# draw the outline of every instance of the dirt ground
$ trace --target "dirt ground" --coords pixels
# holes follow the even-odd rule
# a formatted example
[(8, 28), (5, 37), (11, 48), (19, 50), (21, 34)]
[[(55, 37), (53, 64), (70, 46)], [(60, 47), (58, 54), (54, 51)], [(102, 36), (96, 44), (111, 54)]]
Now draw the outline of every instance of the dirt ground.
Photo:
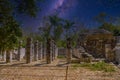
[[(57, 60), (55, 61), (51, 64), (46, 64), (45, 61), (42, 61), (34, 62), (30, 64), (25, 64), (24, 60), (23, 62), (13, 62), (12, 64), (8, 64), (0, 63), (0, 80), (66, 80), (65, 75), (66, 77), (66, 71), (67, 65), (65, 61), (66, 60)], [(92, 71), (88, 69), (81, 67), (74, 69), (73, 67), (69, 67), (68, 69), (68, 73), (67, 80), (120, 80), (120, 71), (118, 68), (116, 72), (110, 72), (96, 71)]]

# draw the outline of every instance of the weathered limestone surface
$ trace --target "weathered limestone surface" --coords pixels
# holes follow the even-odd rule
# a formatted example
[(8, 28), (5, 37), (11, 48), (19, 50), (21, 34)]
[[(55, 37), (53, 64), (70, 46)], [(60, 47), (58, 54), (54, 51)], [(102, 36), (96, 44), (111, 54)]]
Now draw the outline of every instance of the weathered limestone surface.
[(72, 49), (71, 43), (71, 39), (69, 37), (67, 40), (67, 49), (66, 53), (67, 51), (66, 56), (68, 64), (69, 63), (71, 63), (72, 55), (72, 51), (71, 47)]
[(53, 40), (51, 40), (50, 43), (50, 53), (51, 61), (55, 60), (54, 59), (54, 47)]
[(11, 63), (12, 61), (12, 51), (8, 50), (7, 49), (6, 56), (6, 63)]
[(48, 39), (47, 42), (47, 49), (46, 58), (47, 64), (51, 63), (52, 59), (51, 48), (51, 39)]
[(32, 56), (32, 61), (34, 61), (34, 55), (35, 57), (34, 50), (35, 47), (33, 42), (32, 41), (32, 46), (31, 53), (32, 51), (31, 58)]
[(18, 61), (21, 61), (22, 49), (22, 41), (19, 42), (18, 53)]
[(55, 59), (57, 59), (58, 55), (58, 49), (56, 45), (55, 46)]
[(45, 59), (46, 57), (46, 47), (45, 43), (43, 43), (42, 48), (42, 59)]
[(116, 36), (116, 42), (119, 43), (120, 43), (120, 36)]
[(27, 38), (27, 39), (26, 52), (26, 63), (31, 63), (32, 61), (32, 50), (33, 52), (32, 47), (32, 38)]
[(81, 46), (77, 46), (73, 51), (73, 55), (78, 58), (79, 58), (79, 61), (82, 62), (91, 62), (93, 57), (91, 56), (93, 55), (91, 55), (85, 51), (85, 49)]
[(37, 40), (34, 44), (34, 61), (37, 61), (38, 59), (38, 42)]
[(107, 61), (113, 61), (114, 59), (114, 53), (113, 53), (111, 44), (105, 44), (105, 56)]
[(41, 41), (38, 45), (38, 58), (40, 61), (43, 57), (43, 50), (42, 43)]
[(115, 60), (119, 65), (120, 63), (120, 43), (117, 43), (115, 49), (114, 47), (115, 55)]
[(5, 61), (6, 61), (6, 51), (2, 51), (2, 60)]

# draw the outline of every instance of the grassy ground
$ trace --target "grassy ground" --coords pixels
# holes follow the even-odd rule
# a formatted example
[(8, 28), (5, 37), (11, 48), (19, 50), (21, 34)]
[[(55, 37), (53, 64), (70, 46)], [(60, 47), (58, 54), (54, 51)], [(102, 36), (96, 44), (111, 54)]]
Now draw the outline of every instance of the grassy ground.
[(66, 57), (64, 55), (60, 55), (56, 58), (60, 59), (64, 59)]
[[(42, 63), (41, 61), (34, 63), (26, 65), (28, 64), (26, 64), (16, 63), (18, 65), (14, 65), (15, 63), (14, 63), (10, 66), (3, 65), (7, 67), (0, 66), (0, 68), (3, 68), (0, 71), (0, 80), (65, 80), (66, 72), (66, 67), (67, 65), (65, 60), (61, 59), (55, 61), (51, 64), (45, 64), (44, 60)], [(100, 63), (88, 64), (90, 63), (78, 64), (73, 64), (69, 65), (68, 72), (68, 79), (66, 80), (120, 80), (120, 70), (115, 68), (113, 68), (114, 66), (107, 71), (106, 71), (108, 67), (105, 67), (109, 65), (112, 66), (109, 64), (107, 64), (103, 62), (98, 62)], [(115, 69), (115, 71), (113, 70)]]
[(104, 62), (95, 62), (97, 63), (94, 63), (90, 64), (92, 63), (87, 63), (77, 64), (73, 64), (72, 67), (75, 68), (82, 67), (87, 68), (94, 71), (98, 71), (111, 72), (115, 72), (116, 70), (115, 66), (112, 65)]

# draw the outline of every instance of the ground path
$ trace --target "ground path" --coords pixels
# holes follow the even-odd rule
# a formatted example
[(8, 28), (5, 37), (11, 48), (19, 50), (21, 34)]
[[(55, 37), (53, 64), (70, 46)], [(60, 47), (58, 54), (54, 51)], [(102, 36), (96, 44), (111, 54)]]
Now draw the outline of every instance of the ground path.
[[(23, 62), (14, 62), (11, 64), (4, 64), (4, 62), (0, 63), (0, 80), (65, 80), (66, 71), (66, 67), (67, 65), (65, 60), (57, 60), (53, 62), (50, 64), (45, 64), (47, 63), (43, 60), (44, 61), (40, 61), (34, 62), (30, 64), (25, 64), (24, 60)], [(120, 71), (119, 71), (112, 73), (107, 73), (99, 71), (91, 71), (82, 67), (80, 67), (76, 69), (72, 68), (74, 67), (69, 67), (68, 74), (68, 79), (66, 80), (120, 80)]]

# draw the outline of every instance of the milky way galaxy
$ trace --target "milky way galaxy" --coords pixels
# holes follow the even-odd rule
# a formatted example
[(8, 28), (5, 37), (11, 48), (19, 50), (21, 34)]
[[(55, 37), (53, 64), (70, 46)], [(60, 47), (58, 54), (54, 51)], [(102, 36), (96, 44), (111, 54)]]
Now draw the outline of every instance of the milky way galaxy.
[[(120, 5), (118, 4), (116, 8), (114, 7), (115, 8), (110, 8), (106, 7), (103, 5), (97, 2), (101, 0), (45, 0), (44, 1), (44, 2), (40, 4), (42, 10), (39, 12), (38, 13), (36, 18), (32, 18), (24, 16), (21, 16), (17, 19), (21, 20), (21, 21), (23, 25), (21, 26), (25, 27), (29, 27), (29, 26), (38, 28), (42, 22), (44, 16), (48, 16), (56, 14), (58, 14), (58, 16), (66, 19), (72, 20), (77, 19), (78, 23), (80, 21), (84, 23), (87, 23), (85, 24), (89, 27), (97, 26), (95, 22), (94, 23), (93, 18), (97, 15), (102, 12), (104, 12), (110, 15), (115, 16), (119, 16), (120, 14)], [(102, 0), (103, 1), (105, 0)]]

